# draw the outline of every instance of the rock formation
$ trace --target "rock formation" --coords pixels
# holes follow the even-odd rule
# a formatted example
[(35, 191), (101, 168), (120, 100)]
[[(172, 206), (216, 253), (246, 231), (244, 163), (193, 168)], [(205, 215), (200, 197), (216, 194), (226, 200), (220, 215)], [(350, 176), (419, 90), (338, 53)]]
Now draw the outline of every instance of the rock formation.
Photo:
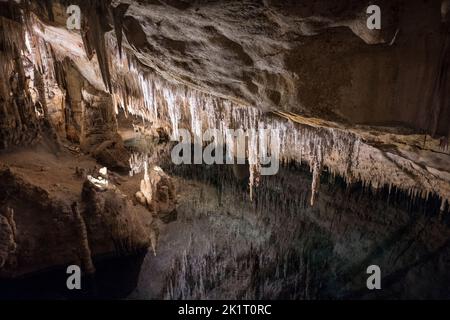
[[(68, 187), (51, 188), (45, 183), (37, 181), (34, 174), (28, 178), (20, 173), (3, 166), (0, 173), (1, 178), (0, 187), (5, 198), (1, 200), (11, 206), (3, 210), (0, 219), (1, 232), (0, 253), (2, 264), (0, 271), (0, 277), (16, 277), (35, 270), (64, 265), (71, 262), (82, 266), (88, 274), (95, 271), (91, 258), (95, 256), (105, 254), (126, 254), (150, 247), (156, 231), (151, 213), (142, 207), (133, 205), (131, 200), (111, 183), (103, 190), (87, 180), (83, 183), (81, 179), (76, 183), (80, 189)], [(83, 184), (82, 194), (79, 193)]]
[(137, 200), (151, 211), (158, 215), (161, 220), (167, 223), (177, 218), (176, 215), (174, 187), (173, 183), (170, 178), (159, 166), (154, 166), (149, 169), (147, 162), (144, 165), (144, 179), (141, 180), (140, 189), (136, 194)]
[[(225, 158), (239, 159), (231, 129), (245, 132), (243, 163), (234, 165), (233, 199), (245, 200), (245, 214), (257, 211), (264, 227), (272, 230), (282, 257), (272, 250), (268, 270), (288, 274), (292, 264), (283, 262), (291, 248), (285, 242), (275, 214), (307, 213), (309, 219), (289, 219), (292, 228), (321, 232), (336, 222), (329, 214), (333, 189), (343, 200), (351, 192), (352, 202), (339, 208), (350, 212), (347, 218), (364, 215), (365, 224), (356, 233), (364, 229), (375, 234), (368, 241), (382, 241), (379, 232), (385, 224), (401, 227), (402, 223), (387, 215), (372, 228), (371, 222), (382, 209), (381, 202), (393, 197), (402, 203), (388, 212), (405, 220), (409, 211), (422, 212), (444, 219), (450, 208), (450, 99), (450, 45), (449, 2), (445, 0), (377, 1), (382, 10), (382, 29), (372, 30), (366, 27), (368, 0), (270, 1), (168, 0), (146, 1), (118, 0), (63, 0), (0, 2), (0, 278), (12, 278), (68, 263), (78, 263), (88, 275), (96, 272), (95, 257), (106, 255), (129, 255), (151, 246), (155, 253), (162, 224), (176, 221), (179, 205), (175, 186), (182, 179), (197, 180), (203, 173), (218, 192), (217, 206), (197, 206), (191, 218), (214, 212), (229, 213), (222, 205), (233, 207), (233, 200), (219, 198), (227, 193), (214, 166), (200, 171), (172, 167), (167, 155), (186, 129), (193, 138), (192, 149), (205, 147), (206, 142), (199, 139), (208, 128), (217, 130), (213, 143), (226, 151)], [(172, 266), (164, 288), (166, 297), (210, 297), (206, 286), (220, 279), (217, 266), (197, 261), (186, 249), (177, 265)], [(302, 173), (296, 190), (289, 174), (265, 179), (261, 173), (264, 167), (258, 157), (268, 144), (275, 146), (282, 171), (302, 167)], [(264, 268), (264, 261), (257, 257), (269, 243), (263, 241), (223, 264), (234, 263), (240, 268)], [(309, 271), (316, 258), (294, 252), (305, 275), (291, 274), (304, 285), (318, 281)], [(244, 291), (238, 298), (265, 298), (273, 288), (260, 288), (260, 272), (248, 277), (252, 291)], [(80, 30), (67, 28), (67, 5), (80, 7)], [(445, 245), (446, 228), (435, 227), (442, 235), (432, 247), (420, 251), (425, 255)], [(339, 233), (330, 232), (327, 246), (336, 243), (334, 251), (344, 251)], [(319, 291), (294, 292), (292, 298), (322, 297)], [(332, 252), (333, 261), (357, 259), (341, 252)], [(214, 246), (206, 249), (207, 260), (219, 257)], [(197, 288), (189, 288), (192, 276), (200, 282)], [(199, 268), (186, 272), (188, 259)], [(268, 138), (261, 133), (263, 129), (275, 133)], [(290, 187), (289, 192), (280, 191), (284, 182)], [(396, 253), (401, 261), (402, 248), (396, 248)], [(282, 290), (273, 294), (286, 298)]]

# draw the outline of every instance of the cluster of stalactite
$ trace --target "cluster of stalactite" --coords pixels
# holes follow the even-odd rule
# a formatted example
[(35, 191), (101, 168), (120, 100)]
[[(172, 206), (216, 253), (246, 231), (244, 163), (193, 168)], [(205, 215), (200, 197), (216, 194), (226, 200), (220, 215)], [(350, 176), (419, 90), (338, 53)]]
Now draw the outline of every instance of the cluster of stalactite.
[(2, 80), (0, 84), (1, 124), (1, 131), (0, 138), (3, 150), (15, 145), (29, 145), (37, 142), (45, 135), (57, 140), (57, 133), (63, 132), (65, 128), (63, 123), (65, 103), (63, 85), (64, 77), (61, 73), (58, 62), (51, 46), (34, 33), (35, 19), (33, 15), (10, 2), (2, 5), (2, 14), (0, 18), (0, 51), (1, 59), (0, 64)]
[[(34, 14), (30, 14), (28, 21), (34, 27), (30, 29), (29, 35), (32, 43), (41, 45), (32, 45), (34, 55), (36, 59), (35, 65), (43, 65), (42, 74), (45, 78), (45, 87), (57, 92), (61, 99), (61, 107), (55, 105), (59, 100), (53, 102), (53, 107), (48, 109), (52, 123), (58, 131), (59, 135), (74, 143), (79, 143), (82, 150), (91, 153), (95, 156), (104, 149), (103, 143), (118, 145), (117, 122), (114, 110), (112, 96), (107, 90), (109, 81), (105, 83), (105, 91), (87, 79), (82, 68), (92, 68), (93, 74), (101, 73), (103, 80), (110, 78), (111, 59), (108, 51), (100, 52), (100, 48), (86, 50), (86, 58), (81, 66), (71, 59), (77, 59), (58, 47), (53, 47), (53, 43), (45, 42), (43, 34), (37, 29), (45, 27)], [(105, 30), (96, 30), (102, 34), (97, 36), (105, 40), (104, 34)], [(83, 38), (86, 47), (89, 43)], [(122, 164), (128, 161), (121, 158)], [(85, 36), (82, 29), (81, 35)], [(125, 153), (121, 149), (119, 153)], [(91, 43), (98, 43), (97, 40)], [(106, 68), (108, 72), (104, 73)]]
[[(36, 116), (47, 120), (60, 136), (79, 143), (86, 136), (92, 132), (79, 132), (84, 130), (91, 129), (95, 131), (98, 126), (87, 123), (82, 119), (84, 110), (94, 113), (98, 110), (108, 109), (108, 104), (112, 104), (110, 95), (99, 91), (91, 86), (82, 78), (81, 73), (61, 50), (56, 50), (43, 38), (44, 23), (48, 21), (55, 23), (54, 9), (56, 4), (51, 1), (38, 2), (24, 1), (23, 2), (2, 4), (1, 26), (0, 30), (2, 45), (1, 54), (6, 56), (2, 61), (2, 75), (4, 79), (2, 87), (2, 100), (6, 100), (10, 96), (29, 95), (31, 108), (18, 107), (19, 113), (30, 108)], [(105, 34), (111, 30), (112, 24), (117, 32), (116, 38), (121, 42), (122, 28), (121, 20), (128, 5), (111, 6), (109, 1), (58, 1), (64, 8), (70, 5), (78, 5), (82, 12), (81, 36), (87, 57), (99, 70), (107, 91), (111, 91), (110, 55), (106, 47)], [(106, 120), (102, 121), (101, 130), (116, 132), (114, 115), (107, 110)], [(73, 85), (66, 80), (70, 75), (77, 80), (84, 91), (81, 102), (77, 92), (71, 92), (69, 86)], [(12, 72), (18, 73), (21, 81), (20, 73), (24, 74), (24, 85), (19, 89), (10, 76)], [(102, 105), (102, 109), (85, 108), (90, 102)], [(99, 118), (98, 114), (84, 116), (89, 119)], [(17, 136), (16, 140), (21, 139), (27, 135), (21, 132)], [(92, 135), (103, 136), (99, 132), (93, 132)], [(11, 86), (15, 86), (17, 92), (13, 92)], [(24, 70), (11, 71), (13, 69), (22, 69), (22, 65)], [(17, 126), (23, 128), (22, 121)], [(66, 99), (69, 104), (66, 109)], [(6, 122), (5, 127), (11, 126)], [(86, 145), (92, 144), (87, 140)], [(16, 64), (12, 63), (17, 60)]]
[[(122, 38), (123, 18), (125, 13), (129, 6), (129, 4), (122, 3), (112, 7), (111, 0), (60, 0), (59, 3), (65, 8), (74, 5), (78, 6), (81, 11), (80, 19), (81, 35), (87, 57), (90, 61), (96, 56), (103, 81), (107, 90), (111, 92), (112, 88), (111, 69), (111, 62), (110, 55), (107, 49), (105, 34), (111, 31), (115, 31), (115, 36), (120, 54), (122, 51)], [(23, 6), (28, 12), (33, 10), (38, 11), (47, 19), (52, 23), (55, 19), (53, 9), (54, 1), (46, 1), (36, 4), (25, 1)]]
[[(170, 128), (172, 139), (179, 140), (179, 128), (188, 129), (194, 138), (199, 137), (208, 129), (218, 129), (224, 145), (234, 143), (227, 129), (242, 129), (247, 136), (246, 153), (250, 170), (250, 194), (258, 183), (260, 170), (259, 156), (268, 144), (263, 129), (274, 132), (273, 143), (279, 150), (277, 161), (283, 164), (293, 160), (299, 163), (306, 163), (310, 166), (313, 178), (310, 204), (313, 205), (320, 185), (320, 176), (325, 168), (335, 175), (342, 176), (348, 183), (359, 182), (376, 190), (386, 186), (390, 189), (397, 187), (407, 191), (410, 196), (426, 199), (436, 192), (441, 198), (443, 211), (450, 197), (450, 187), (445, 179), (431, 176), (427, 170), (411, 161), (397, 155), (384, 152), (362, 141), (360, 137), (343, 129), (333, 128), (317, 127), (295, 123), (273, 114), (265, 114), (255, 107), (240, 105), (182, 85), (170, 82), (151, 72), (145, 71), (136, 59), (126, 54), (120, 56), (116, 53), (113, 95), (117, 107), (150, 123), (154, 126)], [(111, 40), (112, 52), (118, 52)], [(233, 153), (235, 149), (230, 147), (226, 149)], [(236, 157), (235, 153), (230, 157)]]
[[(311, 204), (313, 204), (320, 185), (319, 178), (324, 168), (337, 175), (343, 176), (348, 182), (362, 181), (366, 185), (376, 189), (386, 185), (391, 188), (395, 186), (407, 190), (412, 197), (426, 198), (435, 192), (441, 197), (443, 211), (450, 197), (450, 187), (448, 181), (430, 173), (426, 168), (397, 155), (384, 152), (361, 140), (358, 136), (343, 129), (308, 126), (294, 123), (271, 114), (264, 114), (254, 106), (239, 105), (233, 102), (210, 95), (182, 84), (164, 79), (144, 66), (133, 56), (132, 52), (122, 48), (122, 24), (127, 5), (111, 6), (110, 1), (101, 1), (94, 0), (71, 3), (81, 6), (83, 20), (81, 33), (87, 57), (91, 60), (95, 53), (106, 89), (111, 92), (112, 100), (117, 109), (122, 108), (128, 113), (138, 116), (156, 127), (170, 128), (173, 140), (179, 139), (179, 128), (189, 129), (195, 139), (208, 129), (218, 129), (225, 145), (234, 143), (227, 129), (243, 129), (247, 135), (246, 154), (250, 170), (250, 195), (258, 182), (261, 169), (258, 156), (267, 142), (260, 129), (268, 129), (275, 132), (273, 144), (280, 148), (278, 159), (281, 163), (288, 161), (306, 162), (310, 167), (313, 174)], [(50, 70), (55, 70), (53, 76), (59, 83), (64, 82), (64, 74), (61, 70), (62, 58), (57, 58), (54, 66), (50, 67), (52, 51), (47, 48), (43, 50), (32, 50), (35, 68), (39, 72), (36, 77), (37, 91), (42, 93), (40, 77)], [(23, 60), (18, 57), (20, 49), (27, 50), (25, 33), (22, 28), (13, 28), (6, 26), (3, 30), (15, 29), (13, 33), (3, 32), (4, 47), (9, 48), (14, 44), (10, 56), (16, 57), (15, 64), (23, 64)], [(16, 104), (27, 100), (26, 90), (18, 90), (17, 94), (13, 94)], [(24, 89), (26, 80), (22, 72), (18, 70), (18, 83)], [(46, 7), (49, 21), (53, 19), (52, 5)], [(29, 40), (34, 43), (39, 43), (30, 31)], [(19, 107), (18, 112), (34, 109)], [(42, 42), (34, 48), (47, 47)], [(6, 88), (7, 93), (1, 96), (8, 96), (12, 89)], [(47, 106), (41, 102), (44, 115)], [(234, 152), (234, 147), (229, 147), (230, 153)], [(3, 75), (11, 73), (6, 69)], [(115, 37), (111, 31), (114, 27)], [(6, 62), (4, 68), (9, 68)]]
[(25, 42), (25, 30), (20, 12), (10, 5), (8, 14), (0, 16), (0, 143), (3, 150), (13, 145), (24, 144), (30, 144), (39, 138), (39, 125), (34, 103), (30, 91), (30, 62), (23, 58), (27, 50)]

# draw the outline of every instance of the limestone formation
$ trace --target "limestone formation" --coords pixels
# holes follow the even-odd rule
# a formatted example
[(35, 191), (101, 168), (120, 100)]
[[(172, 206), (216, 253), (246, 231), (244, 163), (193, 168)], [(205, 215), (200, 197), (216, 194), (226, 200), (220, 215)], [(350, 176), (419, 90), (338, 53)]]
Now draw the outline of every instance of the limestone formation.
[(156, 214), (163, 221), (167, 223), (176, 219), (176, 210), (175, 189), (170, 177), (166, 174), (164, 172), (160, 167), (156, 166), (149, 167), (148, 163), (144, 161), (144, 177), (141, 181), (140, 185), (140, 189), (135, 195), (137, 200), (143, 205)]
[[(0, 1), (0, 279), (8, 279), (78, 263), (86, 274), (95, 274), (100, 257), (133, 256), (152, 247), (153, 253), (166, 252), (159, 245), (160, 235), (170, 244), (182, 243), (170, 266), (165, 258), (152, 260), (167, 268), (161, 294), (167, 298), (223, 297), (211, 287), (222, 288), (226, 275), (240, 291), (230, 298), (328, 298), (337, 282), (345, 288), (336, 293), (339, 297), (361, 296), (350, 279), (352, 271), (375, 256), (389, 266), (391, 283), (401, 286), (436, 266), (438, 278), (445, 281), (447, 238), (446, 221), (450, 206), (450, 29), (448, 0), (381, 0), (376, 3), (382, 10), (381, 30), (367, 28), (369, 0), (262, 1), (258, 0), (168, 0), (146, 1), (120, 0), (50, 0), (42, 1)], [(193, 138), (188, 147), (201, 152), (208, 143), (226, 152), (223, 158), (243, 160), (239, 165), (175, 165), (169, 154), (185, 131)], [(260, 154), (268, 145), (276, 147), (270, 153), (280, 166), (281, 175), (264, 176)], [(80, 31), (67, 28), (67, 5), (79, 6), (81, 12)], [(326, 293), (318, 276), (321, 271), (343, 276), (325, 283)], [(238, 153), (232, 131), (244, 135), (244, 155)], [(214, 129), (217, 134), (211, 141), (200, 140), (207, 129)], [(181, 225), (190, 233), (161, 233)], [(195, 236), (207, 235), (207, 245), (195, 244)], [(377, 245), (392, 248), (389, 256), (381, 254)], [(262, 133), (265, 129), (273, 133), (269, 138)], [(396, 283), (399, 272), (406, 279)], [(231, 243), (242, 250), (230, 250)], [(410, 247), (421, 257), (415, 259)], [(417, 296), (409, 290), (405, 296)]]

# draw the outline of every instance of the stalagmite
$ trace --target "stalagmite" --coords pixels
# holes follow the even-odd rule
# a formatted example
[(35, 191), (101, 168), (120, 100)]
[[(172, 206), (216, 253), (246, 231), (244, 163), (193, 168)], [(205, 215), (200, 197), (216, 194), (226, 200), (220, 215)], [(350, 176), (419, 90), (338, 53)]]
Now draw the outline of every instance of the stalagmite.
[(446, 205), (447, 200), (443, 198), (441, 198), (441, 200), (440, 211), (443, 212), (445, 211)]
[(83, 218), (79, 212), (77, 203), (75, 202), (71, 205), (73, 215), (75, 222), (75, 227), (78, 234), (79, 239), (79, 250), (80, 258), (82, 262), (84, 270), (87, 274), (95, 273), (95, 267), (92, 260), (91, 250), (90, 250), (87, 230), (86, 225)]

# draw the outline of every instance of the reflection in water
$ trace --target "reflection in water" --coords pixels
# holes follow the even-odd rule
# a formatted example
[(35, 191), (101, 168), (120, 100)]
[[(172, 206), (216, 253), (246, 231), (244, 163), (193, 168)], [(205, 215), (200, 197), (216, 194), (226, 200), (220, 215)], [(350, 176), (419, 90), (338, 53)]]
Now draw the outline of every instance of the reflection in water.
[(82, 290), (68, 290), (66, 286), (66, 281), (69, 275), (66, 272), (66, 268), (59, 268), (42, 272), (31, 276), (14, 280), (0, 281), (0, 299), (4, 300), (13, 299), (59, 299), (63, 300), (72, 299), (122, 299), (128, 296), (136, 286), (140, 270), (145, 254), (143, 251), (132, 256), (122, 257), (106, 257), (94, 259), (95, 266), (97, 271), (95, 275), (87, 277), (83, 277), (81, 282)]
[[(169, 174), (184, 177), (177, 180), (180, 197), (177, 221), (168, 225), (162, 233), (156, 257), (146, 256), (138, 285), (131, 298), (147, 299), (152, 298), (181, 299), (263, 299), (404, 298), (449, 298), (450, 294), (446, 284), (450, 279), (447, 272), (449, 266), (448, 219), (439, 215), (440, 199), (431, 197), (428, 201), (413, 200), (404, 193), (386, 188), (374, 191), (359, 185), (347, 186), (342, 179), (323, 174), (319, 196), (314, 207), (309, 205), (311, 174), (306, 167), (294, 165), (282, 169), (278, 175), (263, 177), (252, 203), (249, 199), (246, 181), (236, 181), (232, 168), (225, 166), (173, 166), (164, 168)], [(366, 289), (367, 267), (373, 264), (379, 265), (382, 272), (382, 291), (370, 291)]]
[[(251, 202), (249, 197), (247, 176), (238, 176), (231, 166), (166, 166), (164, 170), (175, 177), (179, 194), (178, 219), (166, 225), (161, 232), (156, 256), (143, 253), (129, 257), (96, 259), (95, 263), (97, 271), (93, 279), (83, 279), (83, 291), (68, 291), (65, 285), (67, 277), (64, 269), (51, 270), (28, 278), (0, 283), (0, 298), (79, 299), (93, 298), (134, 299), (288, 299), (449, 298), (450, 234), (447, 214), (439, 215), (440, 200), (432, 197), (427, 201), (413, 200), (405, 194), (396, 190), (381, 189), (375, 192), (360, 185), (347, 186), (342, 179), (323, 173), (320, 192), (314, 207), (309, 205), (311, 174), (306, 167), (292, 164), (281, 169), (277, 176), (263, 176)], [(379, 265), (382, 272), (382, 291), (369, 291), (366, 287), (366, 268), (373, 264)]]

